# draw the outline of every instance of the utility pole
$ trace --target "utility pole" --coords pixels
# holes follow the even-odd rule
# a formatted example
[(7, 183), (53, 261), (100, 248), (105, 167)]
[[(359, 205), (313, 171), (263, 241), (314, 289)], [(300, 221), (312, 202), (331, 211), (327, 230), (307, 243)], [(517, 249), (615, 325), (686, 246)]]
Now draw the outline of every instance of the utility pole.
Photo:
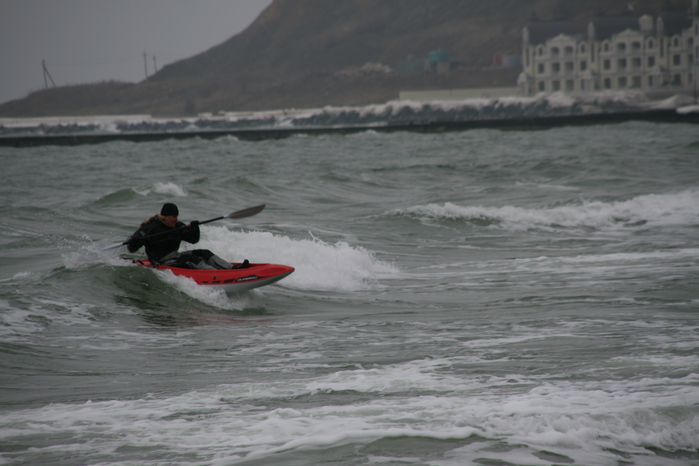
[(45, 89), (48, 89), (47, 77), (47, 75), (50, 80), (54, 88), (56, 87), (55, 83), (48, 70), (45, 63), (45, 60), (42, 60), (42, 64), (43, 74), (45, 85)]
[(147, 56), (145, 51), (143, 53), (144, 63), (145, 77), (147, 81), (148, 79), (147, 62)]

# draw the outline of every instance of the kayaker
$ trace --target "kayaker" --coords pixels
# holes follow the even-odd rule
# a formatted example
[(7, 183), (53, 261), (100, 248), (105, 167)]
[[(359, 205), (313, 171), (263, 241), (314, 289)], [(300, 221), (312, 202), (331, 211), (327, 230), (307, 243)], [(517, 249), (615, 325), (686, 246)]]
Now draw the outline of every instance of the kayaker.
[[(217, 256), (207, 249), (201, 249), (179, 252), (179, 247), (182, 240), (194, 244), (198, 242), (200, 238), (199, 222), (195, 220), (186, 225), (182, 222), (178, 221), (179, 211), (176, 205), (172, 203), (165, 203), (159, 213), (142, 222), (138, 230), (127, 240), (127, 248), (130, 253), (134, 253), (144, 246), (148, 258), (152, 264), (194, 269), (229, 269), (238, 267)], [(250, 265), (246, 259), (239, 268), (245, 268)]]

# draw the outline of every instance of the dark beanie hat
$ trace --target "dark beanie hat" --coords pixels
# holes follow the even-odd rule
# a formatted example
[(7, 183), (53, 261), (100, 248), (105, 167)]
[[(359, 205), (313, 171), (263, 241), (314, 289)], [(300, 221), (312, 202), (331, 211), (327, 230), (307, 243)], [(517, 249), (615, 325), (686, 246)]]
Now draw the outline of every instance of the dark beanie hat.
[(172, 203), (165, 203), (162, 207), (160, 213), (160, 215), (165, 216), (177, 216), (180, 214), (176, 205)]

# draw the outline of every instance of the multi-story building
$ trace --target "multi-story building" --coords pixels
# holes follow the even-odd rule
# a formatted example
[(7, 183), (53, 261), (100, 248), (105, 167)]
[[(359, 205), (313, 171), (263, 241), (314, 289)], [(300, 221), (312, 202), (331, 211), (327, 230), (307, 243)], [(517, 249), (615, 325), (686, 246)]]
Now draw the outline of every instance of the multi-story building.
[(530, 18), (523, 30), (522, 72), (518, 80), (519, 94), (531, 95), (541, 92), (580, 92), (634, 89), (648, 91), (657, 90), (692, 91), (697, 84), (695, 78), (699, 64), (699, 0), (692, 0), (692, 11), (675, 9), (667, 4), (656, 19), (648, 15), (637, 17), (630, 11), (618, 16), (605, 16), (598, 11), (588, 25), (586, 33), (576, 33), (571, 23), (564, 20), (540, 21), (535, 17)]

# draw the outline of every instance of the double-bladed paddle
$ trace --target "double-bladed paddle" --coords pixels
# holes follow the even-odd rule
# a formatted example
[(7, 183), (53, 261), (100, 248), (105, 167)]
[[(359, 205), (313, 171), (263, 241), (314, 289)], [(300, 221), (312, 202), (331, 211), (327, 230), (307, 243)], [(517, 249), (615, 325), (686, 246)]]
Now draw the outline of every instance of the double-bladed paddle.
[[(257, 206), (251, 207), (233, 212), (225, 216), (221, 216), (207, 220), (198, 222), (200, 225), (208, 223), (227, 218), (232, 219), (237, 219), (244, 218), (256, 215), (265, 208), (266, 204), (262, 204)], [(187, 228), (190, 226), (186, 225), (166, 232), (159, 233), (152, 235), (147, 238), (149, 240), (160, 235)], [(130, 240), (125, 242), (114, 244), (103, 249), (104, 251), (108, 250), (115, 249), (121, 246), (129, 244)]]

